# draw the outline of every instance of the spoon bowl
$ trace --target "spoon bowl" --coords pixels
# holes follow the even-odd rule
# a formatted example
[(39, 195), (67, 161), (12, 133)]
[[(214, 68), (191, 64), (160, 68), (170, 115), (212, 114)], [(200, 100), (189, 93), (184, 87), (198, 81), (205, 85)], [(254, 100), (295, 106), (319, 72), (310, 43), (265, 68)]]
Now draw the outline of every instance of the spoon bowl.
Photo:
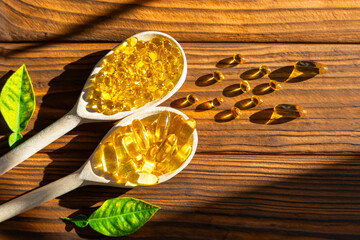
[[(38, 205), (42, 203), (50, 200), (82, 186), (89, 185), (99, 185), (130, 188), (139, 186), (135, 184), (120, 184), (111, 179), (109, 179), (99, 176), (93, 171), (91, 162), (94, 157), (94, 153), (98, 150), (99, 146), (103, 143), (105, 139), (119, 127), (130, 125), (135, 118), (140, 120), (150, 116), (158, 114), (162, 111), (166, 110), (173, 113), (181, 115), (186, 119), (189, 119), (186, 115), (179, 111), (168, 107), (157, 107), (141, 114), (139, 113), (131, 115), (120, 121), (106, 134), (90, 157), (80, 169), (73, 173), (54, 182), (32, 191), (10, 201), (5, 203), (0, 206), (0, 222), (4, 221)], [(186, 167), (190, 162), (195, 154), (198, 142), (198, 136), (195, 128), (192, 137), (193, 141), (192, 150), (186, 161), (175, 171), (159, 176), (159, 183), (162, 183), (172, 178)]]
[(22, 162), (49, 144), (65, 134), (77, 126), (83, 123), (103, 121), (110, 121), (119, 120), (131, 114), (142, 112), (155, 107), (171, 97), (181, 87), (185, 80), (187, 72), (187, 65), (185, 53), (179, 43), (172, 37), (164, 33), (152, 31), (147, 31), (136, 34), (130, 37), (135, 37), (141, 40), (147, 41), (156, 36), (170, 39), (180, 49), (183, 60), (183, 67), (181, 70), (181, 75), (172, 90), (160, 98), (156, 100), (149, 102), (140, 108), (129, 111), (120, 112), (112, 115), (107, 115), (97, 112), (89, 111), (86, 106), (87, 104), (86, 98), (91, 82), (91, 78), (102, 69), (101, 64), (105, 57), (113, 53), (114, 49), (120, 45), (120, 44), (106, 54), (96, 65), (88, 78), (77, 102), (71, 111), (60, 119), (23, 143), (0, 158), (0, 176), (9, 170)]

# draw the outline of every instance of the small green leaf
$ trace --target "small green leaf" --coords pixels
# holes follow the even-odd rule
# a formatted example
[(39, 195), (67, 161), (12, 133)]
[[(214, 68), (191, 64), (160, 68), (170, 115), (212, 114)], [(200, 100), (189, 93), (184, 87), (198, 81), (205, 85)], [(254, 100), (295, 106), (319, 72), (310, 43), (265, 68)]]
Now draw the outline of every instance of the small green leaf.
[(96, 231), (107, 236), (119, 237), (127, 235), (133, 233), (143, 226), (160, 208), (157, 206), (144, 202), (144, 201), (128, 197), (124, 197), (122, 198), (116, 198), (105, 201), (103, 205), (94, 212), (91, 215), (88, 220), (90, 226)]
[(69, 221), (76, 225), (78, 227), (83, 228), (87, 226), (88, 224), (88, 217), (85, 215), (81, 214), (73, 218), (64, 217), (62, 218), (61, 219)]
[(19, 133), (17, 133), (13, 132), (9, 137), (8, 142), (10, 147), (13, 148), (14, 148), (20, 144), (22, 140), (23, 136)]
[(5, 84), (1, 92), (0, 101), (0, 110), (7, 124), (12, 131), (16, 134), (11, 137), (13, 139), (9, 139), (9, 143), (18, 143), (19, 139), (19, 135), (26, 127), (35, 109), (35, 96), (31, 80), (26, 69), (25, 65), (22, 65), (16, 72), (12, 74)]

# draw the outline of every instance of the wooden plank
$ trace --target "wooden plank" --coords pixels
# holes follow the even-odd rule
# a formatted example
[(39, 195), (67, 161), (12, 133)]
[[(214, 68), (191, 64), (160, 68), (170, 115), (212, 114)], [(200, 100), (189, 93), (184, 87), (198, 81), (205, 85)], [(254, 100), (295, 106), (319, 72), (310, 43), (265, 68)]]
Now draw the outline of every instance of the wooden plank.
[[(195, 111), (198, 104), (180, 109), (189, 116), (197, 120), (199, 139), (198, 152), (269, 153), (295, 154), (299, 153), (316, 154), (343, 154), (358, 155), (360, 142), (359, 121), (360, 115), (359, 104), (360, 87), (359, 83), (360, 45), (298, 44), (221, 44), (199, 43), (183, 43), (188, 61), (188, 76), (184, 85), (175, 95), (163, 104), (168, 106), (191, 93), (198, 95), (201, 103), (222, 96), (225, 100), (224, 104), (217, 108), (206, 111)], [(10, 70), (16, 70), (23, 62), (27, 65), (36, 93), (37, 107), (26, 131), (25, 138), (30, 137), (59, 118), (72, 108), (93, 66), (105, 53), (107, 49), (111, 49), (115, 44), (105, 43), (73, 44), (67, 43), (50, 45), (35, 49), (28, 49), (33, 44), (1, 44), (4, 56), (0, 61), (0, 76), (3, 76)], [(257, 67), (261, 64), (267, 64), (276, 72), (282, 72), (298, 60), (317, 60), (327, 65), (329, 70), (328, 74), (316, 76), (305, 81), (293, 83), (283, 83), (283, 89), (263, 96), (264, 104), (258, 107), (243, 111), (243, 116), (239, 119), (226, 122), (217, 122), (215, 117), (242, 100), (251, 97), (251, 92), (234, 97), (223, 97), (223, 90), (230, 86), (239, 83), (241, 74)], [(100, 140), (111, 127), (113, 123), (90, 123), (77, 128), (44, 149), (45, 152), (92, 151)], [(281, 103), (289, 103), (301, 105), (308, 110), (308, 115), (304, 118), (276, 125), (266, 125), (254, 117)], [(195, 84), (199, 78), (217, 69), (215, 66), (217, 62), (238, 52), (246, 55), (247, 63), (233, 68), (221, 69), (226, 78), (223, 82), (204, 87), (200, 87)], [(2, 153), (8, 152), (6, 134), (10, 133), (2, 120), (0, 144)], [(269, 76), (250, 81), (252, 88), (269, 82)], [(2, 77), (2, 85), (6, 79)], [(264, 114), (264, 119), (270, 116)]]
[[(71, 239), (100, 237), (89, 229), (74, 229), (61, 221), (60, 217), (79, 214), (90, 214), (106, 199), (121, 196), (129, 196), (141, 199), (160, 206), (161, 210), (142, 228), (128, 239), (284, 239), (360, 239), (359, 223), (360, 219), (360, 158), (353, 156), (264, 156), (258, 155), (240, 156), (197, 154), (185, 170), (167, 182), (156, 186), (128, 190), (124, 189), (89, 186), (74, 191), (59, 198), (43, 204), (1, 224), (0, 239), (15, 239), (19, 236), (23, 239), (43, 238), (50, 239)], [(74, 171), (85, 161), (86, 157), (81, 155), (52, 153), (36, 155), (0, 178), (0, 203), (33, 189), (42, 184), (56, 180)]]
[(203, 1), (185, 0), (181, 1), (171, 0), (162, 1), (140, 0), (77, 1), (73, 0), (22, 0), (5, 0), (0, 2), (0, 28), (1, 32), (0, 41), (14, 42), (29, 41), (119, 41), (135, 33), (147, 30), (154, 30), (166, 32), (183, 42), (310, 42), (338, 42), (359, 43), (360, 11), (358, 1), (354, 0), (336, 1), (289, 0), (269, 1), (264, 0), (256, 1), (227, 1), (219, 0)]

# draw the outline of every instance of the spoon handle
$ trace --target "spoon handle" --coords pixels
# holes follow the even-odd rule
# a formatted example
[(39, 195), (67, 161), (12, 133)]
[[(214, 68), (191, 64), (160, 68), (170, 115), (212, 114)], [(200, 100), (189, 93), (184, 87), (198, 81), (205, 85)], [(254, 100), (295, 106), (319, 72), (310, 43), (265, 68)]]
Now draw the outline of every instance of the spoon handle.
[(0, 222), (2, 222), (36, 206), (44, 202), (48, 201), (66, 193), (81, 186), (87, 185), (85, 181), (80, 177), (79, 171), (77, 171), (56, 181), (42, 187), (36, 189), (12, 200), (0, 205)]
[(32, 137), (18, 146), (1, 157), (0, 158), (0, 176), (25, 160), (46, 146), (57, 139), (65, 134), (80, 124), (82, 119), (72, 110), (60, 119), (55, 122)]

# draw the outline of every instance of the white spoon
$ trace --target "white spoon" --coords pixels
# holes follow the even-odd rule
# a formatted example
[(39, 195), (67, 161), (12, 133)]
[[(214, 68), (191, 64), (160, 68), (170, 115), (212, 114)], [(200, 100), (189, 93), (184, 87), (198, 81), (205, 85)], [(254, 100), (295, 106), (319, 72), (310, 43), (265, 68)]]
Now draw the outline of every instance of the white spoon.
[[(186, 115), (179, 111), (168, 107), (156, 107), (148, 111), (131, 115), (120, 121), (107, 133), (88, 160), (80, 169), (73, 173), (45, 186), (39, 188), (19, 197), (1, 205), (0, 208), (0, 222), (4, 221), (49, 200), (53, 199), (79, 187), (87, 185), (102, 185), (131, 188), (138, 185), (131, 185), (119, 184), (112, 180), (106, 179), (95, 174), (90, 163), (94, 157), (94, 154), (106, 138), (116, 129), (120, 126), (128, 126), (135, 118), (140, 120), (147, 117), (158, 114), (162, 111), (166, 110), (183, 116), (185, 119), (189, 119)], [(195, 154), (198, 142), (198, 136), (195, 128), (192, 136), (193, 138), (192, 150), (186, 161), (176, 171), (159, 176), (159, 183), (165, 182), (173, 177), (186, 167), (188, 165)]]
[[(86, 82), (79, 98), (73, 109), (60, 119), (23, 143), (0, 158), (0, 176), (9, 170), (22, 162), (49, 144), (65, 134), (77, 126), (83, 123), (102, 121), (110, 121), (119, 120), (131, 114), (149, 109), (160, 104), (172, 96), (181, 87), (185, 80), (187, 72), (187, 65), (185, 53), (179, 43), (172, 37), (164, 33), (152, 31), (147, 31), (136, 34), (132, 36), (140, 40), (148, 41), (155, 36), (162, 36), (171, 39), (181, 51), (183, 59), (183, 66), (182, 73), (177, 83), (169, 93), (157, 100), (150, 102), (139, 108), (131, 111), (120, 112), (113, 115), (105, 115), (101, 113), (88, 111), (86, 107), (87, 103), (85, 100), (89, 85), (91, 84), (91, 79), (96, 73), (100, 71), (102, 59), (97, 63)], [(112, 54), (116, 47), (103, 57), (104, 58), (108, 55)]]

